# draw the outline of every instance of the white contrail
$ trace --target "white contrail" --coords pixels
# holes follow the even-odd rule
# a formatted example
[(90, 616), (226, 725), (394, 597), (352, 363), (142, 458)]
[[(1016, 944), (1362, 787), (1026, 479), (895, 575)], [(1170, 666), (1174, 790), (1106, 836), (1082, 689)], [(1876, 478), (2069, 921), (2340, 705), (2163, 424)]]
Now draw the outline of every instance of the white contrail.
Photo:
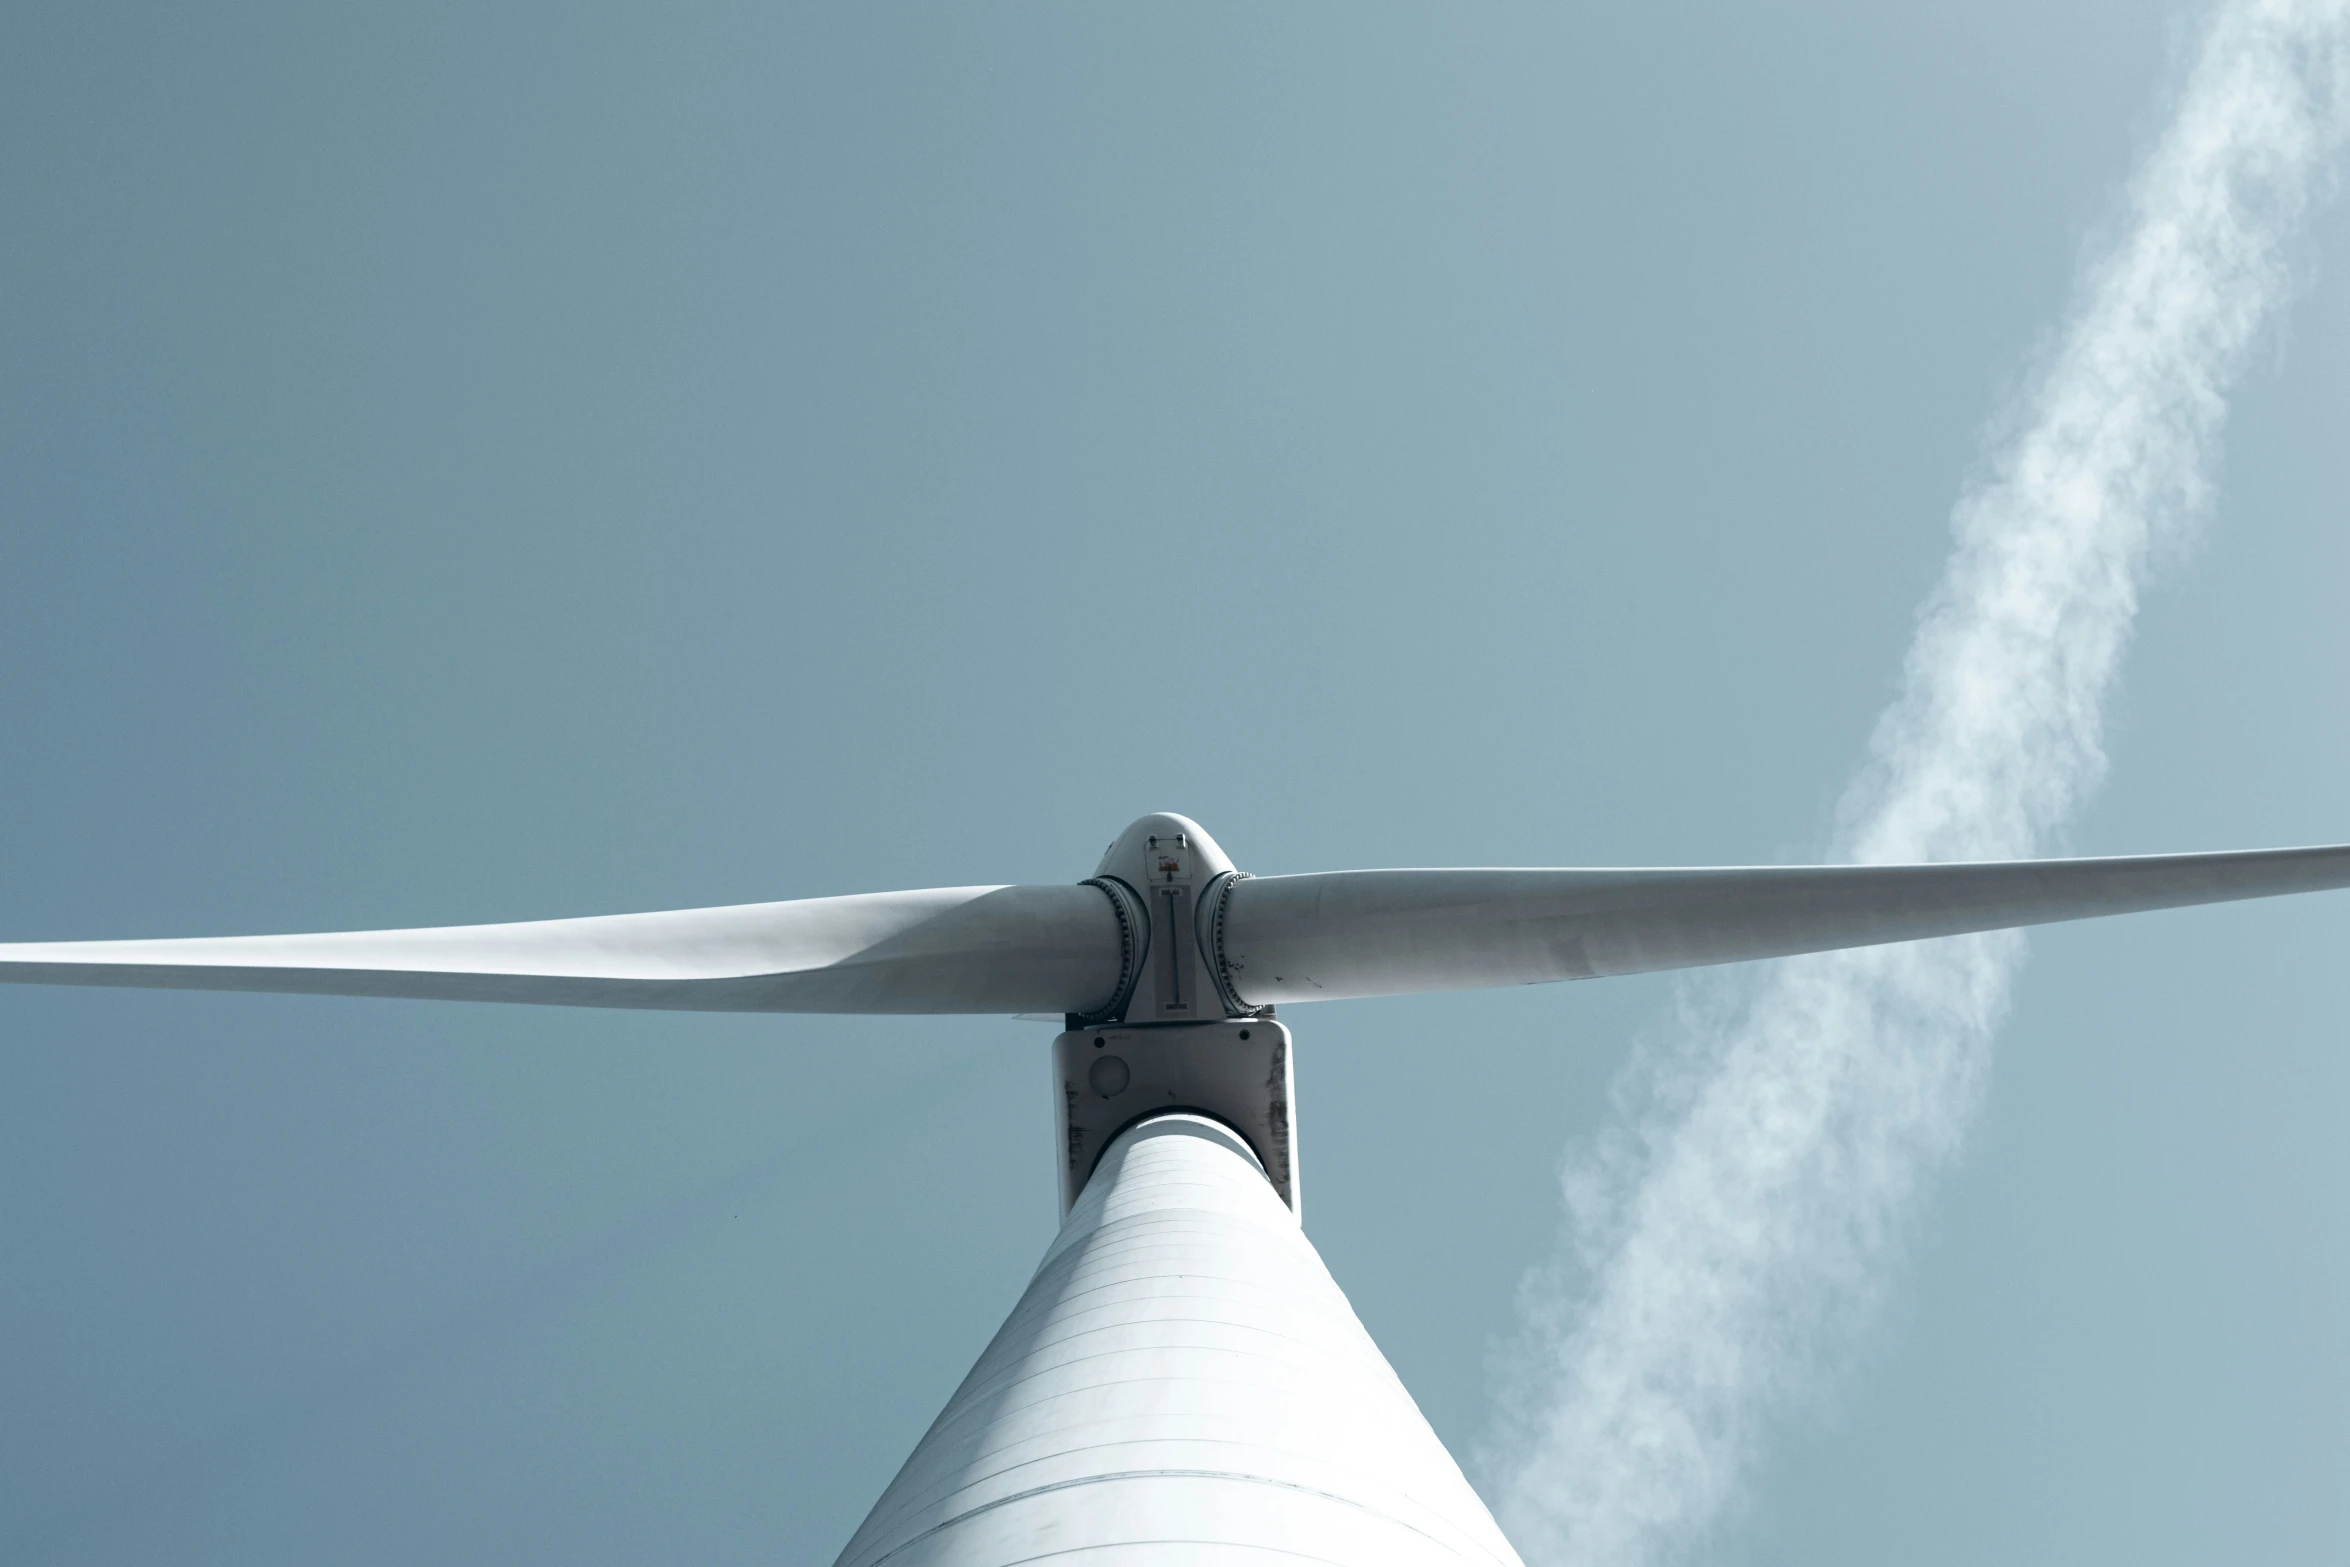
[[(1768, 1416), (1818, 1382), (1822, 1352), (1869, 1319), (1914, 1193), (1954, 1152), (1980, 1098), (2022, 940), (2012, 933), (1818, 956), (1774, 965), (1734, 1005), (1720, 989), (1685, 988), (1679, 1028), (1638, 1053), (1620, 1088), (1624, 1124), (1570, 1161), (1565, 1177), (1571, 1244), (1524, 1292), (1528, 1347), (1488, 1461), (1503, 1522), (1530, 1561), (1636, 1567), (1684, 1555), (1738, 1498)], [(1877, 725), (1869, 762), (1839, 811), (1838, 855), (1864, 862), (2021, 857), (2038, 851), (2102, 774), (2101, 717), (2151, 561), (2208, 507), (2229, 386), (2260, 326), (2289, 292), (2285, 248), (2326, 179), (2350, 110), (2350, 0), (2234, 0), (2212, 20), (2172, 121), (2137, 173), (2118, 245), (2087, 268), (2054, 353), (1984, 473), (1955, 508), (1955, 549), (1908, 655), (1903, 692)]]

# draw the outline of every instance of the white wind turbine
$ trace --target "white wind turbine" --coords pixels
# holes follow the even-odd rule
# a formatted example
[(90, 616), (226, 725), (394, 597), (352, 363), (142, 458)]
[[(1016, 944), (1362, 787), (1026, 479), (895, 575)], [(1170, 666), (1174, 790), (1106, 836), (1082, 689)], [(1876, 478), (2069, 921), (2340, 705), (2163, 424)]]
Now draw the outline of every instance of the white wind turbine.
[(1275, 1004), (1641, 973), (2350, 885), (2350, 846), (2154, 857), (1908, 865), (1667, 869), (1408, 869), (1249, 878), (1188, 818), (1155, 813), (1125, 829), (1090, 880), (1070, 886), (964, 887), (518, 924), (286, 936), (0, 945), (0, 980), (753, 1012), (1063, 1014), (1052, 1052), (1064, 1222), (1019, 1304), (839, 1558), (840, 1567), (1000, 1567), (1038, 1560), (1166, 1564), (1307, 1559), (1348, 1565), (1519, 1561), (1369, 1337), (1302, 1232), (1291, 1036)]

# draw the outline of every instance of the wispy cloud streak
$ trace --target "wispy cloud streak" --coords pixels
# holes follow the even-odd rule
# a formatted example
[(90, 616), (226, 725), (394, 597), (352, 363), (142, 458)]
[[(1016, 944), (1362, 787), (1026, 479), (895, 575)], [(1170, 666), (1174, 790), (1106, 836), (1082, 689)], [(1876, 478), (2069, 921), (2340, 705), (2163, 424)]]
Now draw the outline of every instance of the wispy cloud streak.
[[(1817, 1386), (1824, 1353), (1870, 1319), (1912, 1199), (1957, 1148), (1978, 1104), (2023, 943), (2007, 933), (1785, 961), (1737, 996), (1686, 986), (1678, 1027), (1640, 1051), (1620, 1086), (1621, 1124), (1568, 1162), (1569, 1247), (1558, 1264), (1528, 1282), (1526, 1347), (1489, 1454), (1503, 1522), (1530, 1561), (1640, 1567), (1685, 1555), (1738, 1498), (1770, 1415)], [(2211, 20), (2172, 120), (2134, 178), (2126, 228), (2084, 272), (2056, 349), (1954, 517), (1954, 550), (1908, 655), (1903, 683), (1840, 810), (1834, 856), (1866, 862), (2018, 857), (2038, 852), (2102, 775), (2101, 719), (2149, 569), (2208, 509), (2229, 388), (2261, 326), (2289, 292), (2285, 248), (2324, 186), (2350, 110), (2350, 4), (2343, 0), (2235, 0)]]

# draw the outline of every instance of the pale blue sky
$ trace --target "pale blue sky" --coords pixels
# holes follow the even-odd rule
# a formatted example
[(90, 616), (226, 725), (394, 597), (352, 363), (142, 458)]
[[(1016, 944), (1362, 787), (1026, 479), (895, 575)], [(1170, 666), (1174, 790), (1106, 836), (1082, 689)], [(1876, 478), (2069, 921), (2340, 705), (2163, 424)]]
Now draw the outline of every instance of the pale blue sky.
[[(2027, 370), (2163, 101), (2188, 9), (1982, 0), (1970, 5), (1398, 8), (780, 7), (16, 7), (0, 24), (0, 938), (132, 936), (479, 921), (993, 880), (1070, 881), (1142, 810), (1184, 810), (1256, 872), (1393, 864), (1731, 862), (1809, 857), (1893, 678), (1984, 422)], [(27, 1563), (828, 1561), (1014, 1300), (1053, 1225), (1044, 1027), (1005, 1020), (726, 1019), (279, 998), (0, 990), (0, 1556)], [(2350, 1550), (2350, 897), (2112, 921), (2039, 938), (1972, 1154), (1924, 1212), (1894, 1313), (1831, 1400), (1785, 1429), (1717, 1563), (2340, 1562)], [(2350, 221), (2337, 208), (2301, 256), (2310, 283), (2239, 398), (2218, 516), (2151, 596), (2115, 715), (2112, 778), (2074, 847), (2120, 853), (2350, 839)], [(1486, 1423), (1486, 1358), (1556, 1223), (1559, 1150), (1605, 1122), (1607, 1080), (1671, 993), (1647, 980), (1296, 1009), (1310, 1233), (1440, 1432), (1466, 1457)]]

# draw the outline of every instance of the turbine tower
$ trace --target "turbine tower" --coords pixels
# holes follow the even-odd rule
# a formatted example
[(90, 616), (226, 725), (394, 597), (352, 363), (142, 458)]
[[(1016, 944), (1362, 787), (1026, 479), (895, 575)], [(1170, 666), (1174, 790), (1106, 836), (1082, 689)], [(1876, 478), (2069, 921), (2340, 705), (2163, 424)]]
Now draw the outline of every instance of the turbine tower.
[(2350, 846), (2135, 858), (1823, 867), (1376, 870), (1249, 878), (1188, 818), (1162, 812), (1128, 826), (1090, 879), (1074, 885), (965, 887), (519, 924), (284, 936), (0, 945), (0, 980), (730, 1011), (1061, 1014), (1051, 1060), (1063, 1223), (1016, 1308), (840, 1556), (838, 1567), (1008, 1567), (1045, 1558), (1094, 1564), (1517, 1564), (1519, 1559), (1365, 1331), (1304, 1234), (1292, 1042), (1278, 1004), (1624, 975), (2350, 885)]

